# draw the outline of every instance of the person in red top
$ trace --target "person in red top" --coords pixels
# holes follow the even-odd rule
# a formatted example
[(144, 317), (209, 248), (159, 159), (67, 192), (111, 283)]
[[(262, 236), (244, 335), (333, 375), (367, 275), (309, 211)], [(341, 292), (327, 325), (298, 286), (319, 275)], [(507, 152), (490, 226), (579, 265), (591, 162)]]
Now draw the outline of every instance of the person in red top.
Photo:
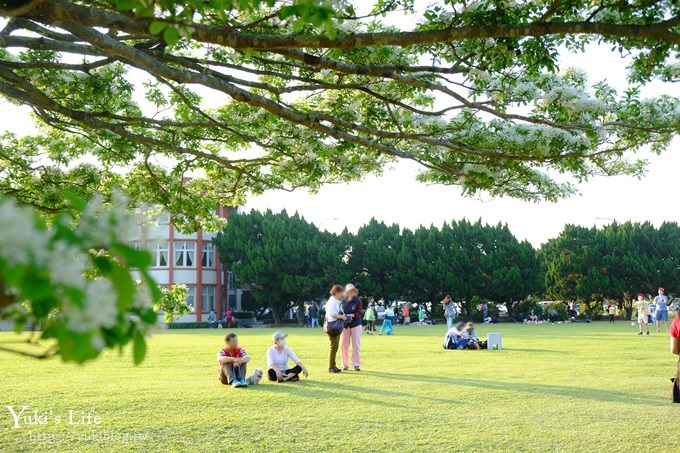
[[(680, 311), (677, 311), (674, 317), (669, 330), (670, 334), (670, 349), (672, 354), (680, 356)], [(673, 403), (680, 403), (680, 360), (677, 367), (676, 375), (673, 381), (674, 382), (673, 389)]]
[(406, 303), (403, 308), (402, 310), (402, 314), (404, 319), (403, 325), (405, 325), (405, 326), (410, 324), (410, 308), (409, 303)]
[(222, 384), (227, 385), (231, 385), (235, 388), (240, 387), (247, 387), (246, 378), (246, 374), (247, 364), (251, 358), (245, 350), (239, 347), (238, 339), (237, 335), (233, 333), (229, 333), (225, 339), (225, 343), (226, 347), (218, 351), (217, 358), (219, 366), (219, 379)]

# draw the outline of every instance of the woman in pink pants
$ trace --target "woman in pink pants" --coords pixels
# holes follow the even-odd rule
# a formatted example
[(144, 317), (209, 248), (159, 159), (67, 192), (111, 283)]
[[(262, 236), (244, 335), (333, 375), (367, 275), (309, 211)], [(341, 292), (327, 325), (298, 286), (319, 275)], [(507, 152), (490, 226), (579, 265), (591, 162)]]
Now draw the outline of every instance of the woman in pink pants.
[(348, 318), (342, 333), (341, 340), (341, 352), (344, 371), (349, 369), (349, 356), (350, 342), (352, 349), (352, 363), (355, 371), (360, 371), (360, 355), (362, 327), (362, 303), (358, 296), (358, 291), (354, 285), (348, 284), (345, 288), (345, 293), (341, 304), (342, 310)]

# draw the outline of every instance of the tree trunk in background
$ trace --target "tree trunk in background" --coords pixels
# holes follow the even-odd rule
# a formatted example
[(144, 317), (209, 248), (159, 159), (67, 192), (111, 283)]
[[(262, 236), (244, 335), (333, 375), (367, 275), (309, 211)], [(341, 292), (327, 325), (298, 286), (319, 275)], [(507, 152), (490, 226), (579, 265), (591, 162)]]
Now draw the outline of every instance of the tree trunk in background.
[(272, 311), (272, 313), (274, 320), (275, 325), (281, 325), (282, 323), (283, 316), (285, 312), (285, 309), (281, 311), (281, 307), (279, 307), (275, 308), (271, 302), (269, 306)]
[(305, 326), (305, 320), (306, 322), (305, 313), (305, 308), (304, 301), (298, 301), (297, 303), (297, 307), (298, 309), (297, 314), (298, 326), (301, 327)]

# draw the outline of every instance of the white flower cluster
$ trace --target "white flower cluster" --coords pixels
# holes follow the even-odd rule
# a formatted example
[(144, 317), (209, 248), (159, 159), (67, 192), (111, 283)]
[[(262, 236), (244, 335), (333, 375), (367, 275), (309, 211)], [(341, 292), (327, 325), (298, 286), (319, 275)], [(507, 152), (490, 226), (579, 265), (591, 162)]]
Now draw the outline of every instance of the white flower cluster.
[(105, 204), (101, 196), (96, 196), (90, 201), (82, 214), (78, 225), (75, 230), (79, 237), (91, 247), (98, 247), (104, 244), (108, 244), (114, 241), (124, 241), (129, 233), (135, 227), (140, 223), (140, 219), (129, 210), (127, 205), (128, 201), (125, 197), (119, 194), (114, 194), (111, 202)]
[[(100, 198), (93, 199), (86, 207), (72, 230), (74, 235), (67, 239), (63, 238), (56, 227), (49, 228), (37, 221), (33, 209), (19, 206), (12, 200), (0, 199), (0, 232), (8, 239), (0, 250), (0, 275), (6, 286), (5, 290), (21, 296), (21, 281), (13, 279), (11, 271), (23, 268), (29, 273), (35, 272), (48, 275), (52, 293), (59, 297), (59, 316), (69, 330), (76, 332), (94, 332), (93, 346), (99, 349), (105, 346), (98, 329), (115, 325), (124, 314), (119, 312), (117, 302), (118, 292), (111, 281), (105, 278), (88, 279), (85, 275), (90, 264), (89, 249), (95, 247), (105, 249), (123, 239), (130, 226), (136, 224), (136, 217), (126, 209), (128, 201), (117, 195), (113, 203), (103, 204)], [(151, 295), (147, 292), (137, 290), (132, 304), (133, 308), (151, 307)], [(82, 300), (73, 294), (83, 295)]]

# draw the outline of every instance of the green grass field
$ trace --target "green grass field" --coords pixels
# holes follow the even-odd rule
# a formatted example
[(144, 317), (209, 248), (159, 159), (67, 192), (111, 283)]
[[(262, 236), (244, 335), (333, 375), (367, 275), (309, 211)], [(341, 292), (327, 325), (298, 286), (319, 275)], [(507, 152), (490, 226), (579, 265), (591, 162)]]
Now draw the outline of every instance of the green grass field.
[[(671, 435), (678, 409), (669, 402), (676, 360), (669, 354), (667, 334), (638, 337), (630, 323), (620, 322), (613, 326), (605, 323), (524, 326), (514, 325), (479, 326), (480, 337), (491, 330), (503, 333), (504, 351), (443, 351), (441, 347), (445, 326), (397, 328), (395, 336), (363, 336), (362, 372), (327, 373), (327, 340), (320, 330), (290, 329), (288, 343), (311, 370), (310, 378), (297, 383), (278, 384), (266, 382), (244, 390), (225, 387), (217, 381), (215, 356), (226, 330), (178, 331), (156, 334), (150, 341), (149, 354), (142, 366), (132, 366), (130, 354), (109, 353), (93, 363), (80, 366), (0, 354), (0, 451), (269, 451), (568, 451), (678, 451)], [(242, 344), (253, 357), (251, 368), (263, 367), (272, 329), (246, 329), (238, 331)], [(29, 411), (53, 411), (48, 425), (13, 427), (13, 419), (6, 406), (30, 406)], [(95, 410), (102, 420), (100, 425), (68, 425), (68, 412)], [(0, 343), (16, 339), (12, 333), (0, 333)], [(60, 424), (53, 423), (55, 414), (63, 417)]]

